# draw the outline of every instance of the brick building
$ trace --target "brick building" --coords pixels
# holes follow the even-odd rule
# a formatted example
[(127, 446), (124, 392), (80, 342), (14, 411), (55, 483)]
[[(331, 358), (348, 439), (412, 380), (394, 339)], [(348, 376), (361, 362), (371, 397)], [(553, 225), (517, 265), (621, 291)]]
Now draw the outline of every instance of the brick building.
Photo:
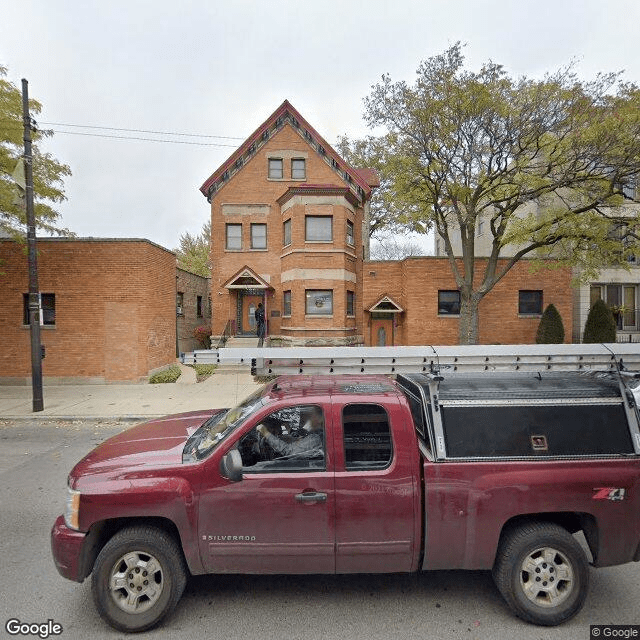
[[(38, 240), (38, 264), (42, 311), (41, 326), (41, 341), (47, 352), (42, 366), (44, 383), (137, 381), (145, 379), (150, 373), (176, 361), (176, 277), (175, 254), (147, 240), (129, 239), (84, 239), (48, 238)], [(31, 374), (29, 319), (27, 311), (28, 273), (27, 256), (24, 247), (10, 240), (0, 240), (0, 290), (3, 298), (0, 307), (0, 334), (3, 340), (0, 355), (0, 383), (28, 384)]]
[[(211, 205), (212, 331), (215, 337), (226, 330), (233, 335), (255, 335), (254, 309), (261, 302), (265, 306), (269, 336), (290, 345), (377, 345), (456, 344), (458, 339), (459, 297), (448, 262), (438, 258), (412, 258), (396, 262), (368, 262), (362, 257), (368, 254), (369, 203), (372, 190), (380, 184), (374, 171), (350, 167), (286, 100), (200, 187)], [(480, 343), (533, 343), (543, 306), (553, 301), (560, 312), (569, 337), (572, 318), (570, 274), (567, 270), (541, 270), (532, 274), (526, 260), (512, 270), (480, 304)]]
[[(370, 261), (365, 263), (363, 281), (365, 321), (364, 336), (366, 345), (458, 345), (458, 327), (460, 299), (448, 259), (432, 257), (410, 257), (400, 261)], [(521, 260), (511, 270), (479, 304), (479, 344), (503, 344), (534, 343), (542, 311), (548, 304), (553, 303), (561, 315), (565, 329), (565, 341), (570, 342), (573, 309), (571, 291), (571, 269), (547, 269), (531, 270), (531, 260)], [(476, 273), (483, 273), (483, 259), (478, 259)]]
[(176, 271), (176, 327), (178, 338), (177, 347), (178, 353), (191, 351), (204, 348), (194, 337), (195, 328), (203, 326), (210, 327), (211, 321), (210, 279), (179, 268)]
[(234, 335), (255, 335), (254, 311), (259, 303), (264, 304), (269, 336), (280, 336), (290, 344), (358, 344), (363, 342), (363, 322), (362, 299), (363, 229), (368, 227), (368, 206), (371, 190), (379, 183), (373, 172), (352, 169), (289, 103), (285, 101), (203, 185), (201, 190), (211, 203), (212, 235), (211, 265), (212, 328), (214, 336), (221, 334), (226, 326)]

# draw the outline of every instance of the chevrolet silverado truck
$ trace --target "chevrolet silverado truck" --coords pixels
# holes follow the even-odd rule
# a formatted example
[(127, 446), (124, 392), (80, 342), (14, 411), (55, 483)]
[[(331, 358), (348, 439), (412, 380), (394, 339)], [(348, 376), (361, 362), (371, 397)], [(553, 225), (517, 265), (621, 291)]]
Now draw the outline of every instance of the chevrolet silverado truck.
[(276, 378), (233, 409), (175, 415), (138, 425), (102, 443), (75, 466), (69, 475), (66, 512), (55, 521), (51, 536), (54, 561), (62, 577), (81, 582), (91, 574), (94, 602), (100, 615), (119, 631), (142, 631), (162, 622), (177, 604), (189, 575), (212, 573), (277, 574), (328, 574), (410, 572), (438, 569), (492, 570), (496, 586), (515, 615), (537, 625), (559, 625), (579, 612), (588, 593), (589, 569), (640, 560), (640, 434), (638, 426), (639, 379), (622, 373), (452, 374), (445, 377), (429, 372), (389, 376), (295, 376)]

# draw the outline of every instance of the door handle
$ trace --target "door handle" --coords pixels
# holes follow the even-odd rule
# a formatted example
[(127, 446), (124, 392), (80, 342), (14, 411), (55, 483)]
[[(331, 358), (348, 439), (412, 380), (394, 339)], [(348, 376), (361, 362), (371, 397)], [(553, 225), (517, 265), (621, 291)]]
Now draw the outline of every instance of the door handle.
[(327, 494), (320, 492), (305, 492), (295, 495), (295, 499), (299, 502), (326, 502), (327, 498)]

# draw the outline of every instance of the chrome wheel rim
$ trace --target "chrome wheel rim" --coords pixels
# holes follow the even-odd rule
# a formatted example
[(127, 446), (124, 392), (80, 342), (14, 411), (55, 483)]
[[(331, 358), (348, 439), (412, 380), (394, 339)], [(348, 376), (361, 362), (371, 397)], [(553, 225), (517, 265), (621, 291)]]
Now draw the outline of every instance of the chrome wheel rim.
[(556, 607), (565, 601), (571, 594), (575, 584), (574, 571), (566, 555), (558, 550), (551, 547), (541, 547), (528, 554), (523, 560), (520, 571), (520, 585), (526, 597), (535, 604), (542, 607)]
[(112, 568), (109, 581), (109, 588), (112, 599), (119, 608), (127, 613), (134, 614), (142, 613), (148, 610), (156, 603), (164, 588), (164, 576), (160, 562), (153, 555), (140, 551), (133, 551), (125, 554), (118, 559)]

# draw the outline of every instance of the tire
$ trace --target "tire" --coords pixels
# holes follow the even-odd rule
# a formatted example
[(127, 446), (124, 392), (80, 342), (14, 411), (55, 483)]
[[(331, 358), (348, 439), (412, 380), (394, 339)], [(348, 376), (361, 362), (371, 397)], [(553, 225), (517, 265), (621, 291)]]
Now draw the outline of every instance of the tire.
[(588, 593), (589, 571), (588, 563), (585, 553), (573, 536), (560, 526), (550, 523), (530, 523), (511, 530), (505, 534), (499, 548), (493, 570), (493, 577), (499, 591), (509, 606), (517, 616), (531, 623), (544, 626), (553, 626), (561, 624), (576, 615), (582, 607)]
[(185, 588), (187, 572), (181, 550), (171, 536), (158, 528), (147, 526), (138, 526), (121, 530), (112, 537), (102, 549), (95, 562), (92, 577), (92, 590), (95, 605), (101, 617), (115, 629), (125, 632), (140, 632), (154, 627), (170, 614), (179, 600)]

